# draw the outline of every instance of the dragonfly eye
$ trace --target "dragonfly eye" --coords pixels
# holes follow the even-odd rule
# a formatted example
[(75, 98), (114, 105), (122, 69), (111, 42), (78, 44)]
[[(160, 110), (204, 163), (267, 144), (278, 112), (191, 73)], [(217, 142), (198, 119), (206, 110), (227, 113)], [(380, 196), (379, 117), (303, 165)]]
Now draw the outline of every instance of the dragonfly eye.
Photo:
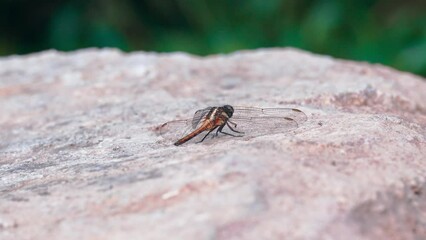
[(225, 112), (228, 116), (230, 118), (231, 118), (234, 112), (234, 110), (232, 106), (228, 105), (224, 105), (223, 108)]

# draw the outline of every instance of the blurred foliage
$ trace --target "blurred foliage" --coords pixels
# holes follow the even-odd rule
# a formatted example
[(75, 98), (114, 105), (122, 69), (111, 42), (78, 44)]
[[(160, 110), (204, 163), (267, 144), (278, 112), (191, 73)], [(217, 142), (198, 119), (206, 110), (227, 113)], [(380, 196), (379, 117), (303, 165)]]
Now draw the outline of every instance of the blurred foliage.
[(426, 0), (420, 0), (231, 0), (73, 0), (0, 0), (0, 55), (23, 54), (53, 48), (65, 51), (88, 47), (116, 47), (126, 51), (142, 50), (163, 52), (176, 51), (183, 51), (201, 55), (216, 53), (225, 53), (241, 49), (251, 49), (269, 47), (284, 47), (291, 46), (314, 52), (342, 58), (381, 63), (426, 76)]

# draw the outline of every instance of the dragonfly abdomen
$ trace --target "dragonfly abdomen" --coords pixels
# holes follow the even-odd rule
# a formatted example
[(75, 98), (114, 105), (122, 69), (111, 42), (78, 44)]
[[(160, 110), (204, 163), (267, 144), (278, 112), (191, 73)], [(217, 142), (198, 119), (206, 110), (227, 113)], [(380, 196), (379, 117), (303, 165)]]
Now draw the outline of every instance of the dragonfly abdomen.
[(190, 140), (198, 135), (203, 132), (207, 130), (209, 130), (214, 127), (213, 123), (210, 121), (204, 121), (206, 122), (201, 125), (203, 126), (201, 126), (192, 132), (180, 139), (173, 144), (176, 146), (178, 146)]

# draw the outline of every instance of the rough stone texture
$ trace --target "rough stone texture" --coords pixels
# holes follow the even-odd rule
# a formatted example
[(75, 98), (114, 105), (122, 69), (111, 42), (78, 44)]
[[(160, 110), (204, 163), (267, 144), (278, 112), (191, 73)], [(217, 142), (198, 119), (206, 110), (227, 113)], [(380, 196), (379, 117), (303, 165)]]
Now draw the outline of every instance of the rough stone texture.
[[(381, 66), (337, 60), (292, 49), (259, 50), (200, 58), (181, 53), (171, 54), (140, 53), (124, 54), (115, 50), (89, 49), (70, 53), (50, 51), (26, 56), (13, 56), (0, 58), (0, 177), (0, 239), (288, 239), (426, 239), (426, 83), (424, 79)], [(199, 144), (190, 144), (179, 147), (167, 145), (154, 130), (157, 125), (170, 120), (189, 117), (197, 109), (226, 103), (247, 106), (274, 107), (297, 106), (308, 115), (308, 121), (289, 134), (268, 135), (247, 140), (218, 138)]]

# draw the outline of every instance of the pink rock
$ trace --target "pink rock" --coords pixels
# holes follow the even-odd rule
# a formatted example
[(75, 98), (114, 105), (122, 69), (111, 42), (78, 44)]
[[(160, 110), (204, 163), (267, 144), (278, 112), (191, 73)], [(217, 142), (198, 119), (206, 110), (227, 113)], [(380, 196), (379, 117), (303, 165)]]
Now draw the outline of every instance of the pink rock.
[[(294, 49), (268, 49), (210, 56), (202, 58), (180, 53), (169, 54), (139, 53), (125, 54), (113, 49), (89, 49), (70, 53), (50, 51), (24, 56), (0, 57), (0, 177), (0, 239), (304, 239), (426, 239), (426, 79), (382, 66), (339, 60)], [(308, 120), (289, 132), (250, 138), (217, 137), (198, 144), (189, 143), (178, 147), (167, 145), (154, 129), (169, 120), (189, 118), (197, 109), (224, 104), (264, 107), (296, 107), (307, 114)]]

